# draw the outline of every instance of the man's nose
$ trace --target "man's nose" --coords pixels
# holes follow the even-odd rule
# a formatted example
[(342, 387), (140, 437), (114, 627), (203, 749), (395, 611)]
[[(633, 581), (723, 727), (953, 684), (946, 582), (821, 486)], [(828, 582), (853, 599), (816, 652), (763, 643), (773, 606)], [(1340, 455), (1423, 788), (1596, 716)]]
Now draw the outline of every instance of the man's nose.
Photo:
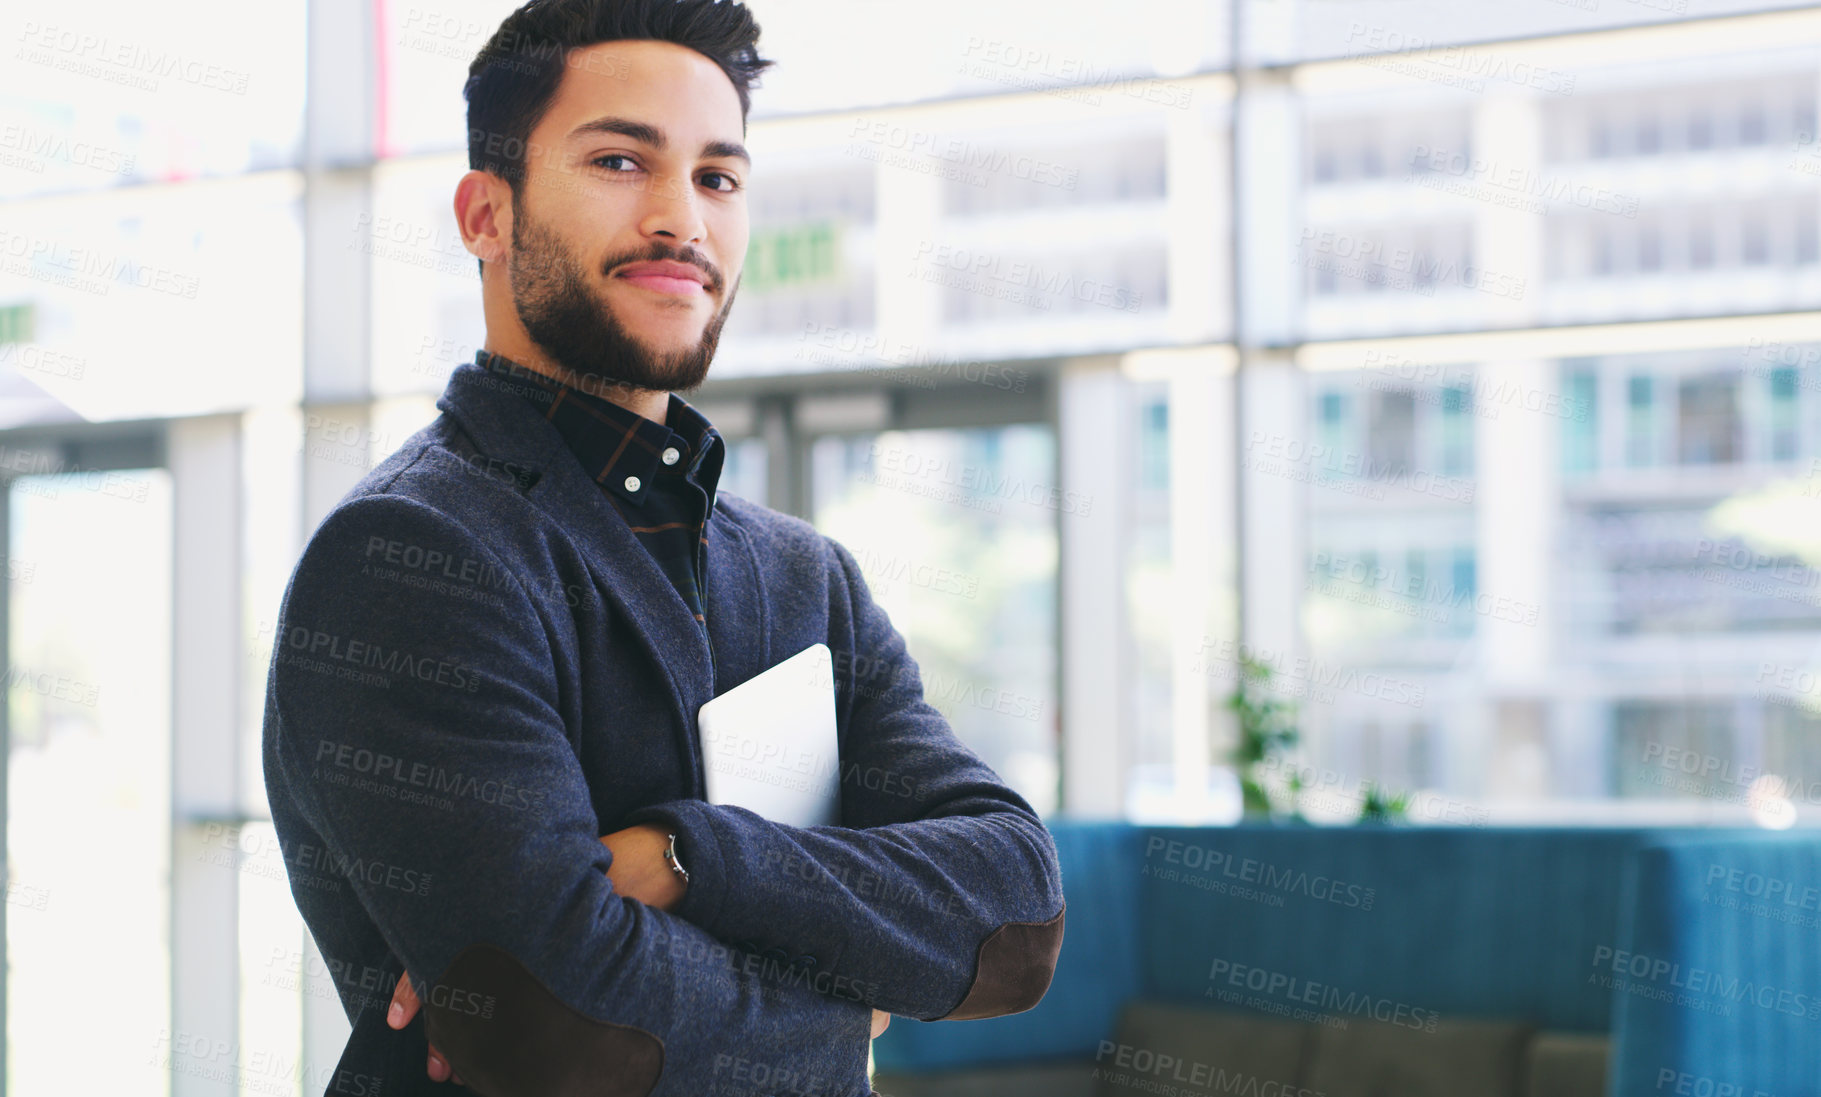
[(646, 235), (662, 235), (684, 243), (698, 243), (704, 238), (706, 229), (697, 198), (686, 183), (673, 182), (674, 176), (655, 180), (643, 200), (640, 221), (641, 232)]

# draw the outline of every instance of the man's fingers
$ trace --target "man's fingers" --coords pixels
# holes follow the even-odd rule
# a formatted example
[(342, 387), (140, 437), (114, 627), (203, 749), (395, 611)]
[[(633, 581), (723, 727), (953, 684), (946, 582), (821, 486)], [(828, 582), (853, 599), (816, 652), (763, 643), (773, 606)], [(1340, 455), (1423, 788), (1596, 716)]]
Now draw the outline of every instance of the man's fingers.
[[(401, 1028), (408, 1023), (421, 1006), (407, 972), (402, 974), (395, 988), (388, 1014), (388, 1024), (394, 1028)], [(445, 1058), (434, 1046), (429, 1046), (426, 1069), (432, 1079), (439, 1082), (451, 1080), (458, 1085), (464, 1084), (459, 1075), (455, 1074)]]
[(458, 1073), (454, 1073), (446, 1058), (435, 1048), (430, 1046), (427, 1064), (427, 1072), (432, 1079), (439, 1082), (449, 1080), (458, 1085), (464, 1084)]
[(875, 1039), (884, 1032), (890, 1023), (891, 1014), (875, 1009), (873, 1010), (871, 1036)]
[(401, 1028), (408, 1024), (419, 1008), (420, 1002), (411, 983), (408, 971), (401, 975), (394, 991), (388, 1013), (387, 1022), (390, 1027)]

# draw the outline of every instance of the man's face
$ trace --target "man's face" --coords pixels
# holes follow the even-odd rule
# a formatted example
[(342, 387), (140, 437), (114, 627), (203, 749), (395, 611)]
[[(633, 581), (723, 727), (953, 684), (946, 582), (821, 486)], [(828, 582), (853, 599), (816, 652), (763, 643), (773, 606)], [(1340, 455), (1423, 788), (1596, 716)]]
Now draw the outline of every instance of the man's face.
[[(606, 43), (573, 52), (557, 95), (531, 136), (525, 183), (512, 204), (509, 276), (514, 307), (529, 336), (558, 365), (582, 378), (652, 390), (691, 390), (703, 382), (737, 288), (750, 231), (745, 194), (750, 165), (739, 154), (743, 127), (738, 96), (726, 73), (701, 54), (669, 42), (639, 40)], [(681, 262), (683, 271), (642, 271), (638, 266), (655, 261)]]

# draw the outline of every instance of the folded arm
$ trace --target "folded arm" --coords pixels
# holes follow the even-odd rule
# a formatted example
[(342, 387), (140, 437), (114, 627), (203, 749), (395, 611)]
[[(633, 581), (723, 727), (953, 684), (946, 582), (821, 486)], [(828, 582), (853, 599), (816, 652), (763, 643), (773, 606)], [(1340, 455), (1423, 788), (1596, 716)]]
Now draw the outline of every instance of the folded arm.
[[(271, 684), (278, 713), (276, 795), (291, 796), (326, 848), (287, 862), (295, 886), (349, 887), (421, 992), (427, 1036), (475, 1092), (525, 1094), (588, 1091), (607, 1095), (748, 1094), (756, 1076), (814, 1078), (833, 1092), (864, 1095), (869, 1007), (754, 970), (702, 928), (615, 891), (585, 779), (558, 712), (554, 662), (540, 612), (516, 580), (503, 585), (412, 581), (436, 574), (508, 574), (484, 543), (439, 511), (403, 497), (375, 495), (342, 507), (315, 533), (288, 586)], [(382, 567), (386, 548), (400, 541), (408, 559), (443, 559), (459, 566), (411, 575)]]
[(833, 637), (838, 705), (846, 711), (840, 747), (841, 826), (798, 827), (768, 821), (747, 809), (690, 799), (670, 801), (633, 811), (628, 822), (658, 821), (675, 830), (692, 882), (675, 912), (724, 940), (749, 943), (776, 956), (812, 960), (827, 989), (856, 986), (868, 1006), (925, 1020), (996, 1016), (1032, 1008), (1048, 988), (1063, 933), (1063, 896), (1054, 842), (1032, 808), (955, 735), (945, 719), (924, 698), (916, 665), (883, 609), (873, 601), (850, 553), (830, 539), (843, 579), (831, 592), (831, 619), (848, 627)]

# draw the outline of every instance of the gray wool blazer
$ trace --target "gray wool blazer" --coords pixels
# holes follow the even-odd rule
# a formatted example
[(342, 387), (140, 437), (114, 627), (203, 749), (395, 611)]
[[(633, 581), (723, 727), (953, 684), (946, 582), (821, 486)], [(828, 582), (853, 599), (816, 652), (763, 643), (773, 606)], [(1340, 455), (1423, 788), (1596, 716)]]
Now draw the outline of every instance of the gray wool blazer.
[[(435, 1043), (471, 1092), (507, 1097), (543, 1095), (865, 1094), (871, 1009), (926, 1021), (987, 1017), (1031, 1009), (1047, 990), (1062, 939), (1064, 906), (1055, 845), (1036, 813), (961, 741), (924, 697), (917, 667), (846, 549), (805, 523), (721, 491), (708, 524), (707, 641), (677, 592), (542, 415), (471, 362), (452, 372), (433, 420), (369, 473), (314, 530), (286, 586), (267, 686), (261, 753), (271, 810), (296, 902), (327, 964), (354, 1032), (324, 1093), (392, 1096), (460, 1091), (425, 1074), (425, 1045)], [(702, 703), (819, 640), (835, 652), (841, 823), (800, 829), (706, 801), (695, 714)], [(614, 892), (602, 835), (644, 821), (672, 829), (690, 878), (683, 903), (668, 913)], [(387, 1028), (384, 1014), (400, 971), (408, 971), (425, 1006), (404, 1031)]]

